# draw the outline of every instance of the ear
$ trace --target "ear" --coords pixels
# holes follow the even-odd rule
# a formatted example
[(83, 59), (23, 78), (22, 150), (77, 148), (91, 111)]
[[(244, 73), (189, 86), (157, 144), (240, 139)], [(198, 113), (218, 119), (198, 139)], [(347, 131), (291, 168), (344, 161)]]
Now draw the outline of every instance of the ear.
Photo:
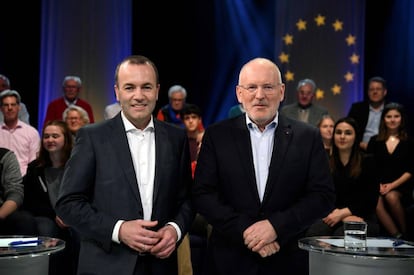
[(239, 103), (242, 103), (242, 88), (241, 88), (238, 86), (236, 86), (236, 96)]

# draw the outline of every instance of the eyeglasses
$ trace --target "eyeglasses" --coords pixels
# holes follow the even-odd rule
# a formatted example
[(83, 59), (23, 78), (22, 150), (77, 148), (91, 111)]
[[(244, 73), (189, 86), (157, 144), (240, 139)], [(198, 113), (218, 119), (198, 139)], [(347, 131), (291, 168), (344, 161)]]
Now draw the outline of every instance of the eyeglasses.
[(266, 94), (271, 94), (275, 93), (277, 87), (283, 84), (281, 83), (274, 85), (270, 84), (258, 85), (252, 84), (247, 86), (237, 85), (240, 87), (246, 90), (250, 93), (256, 93), (259, 88)]

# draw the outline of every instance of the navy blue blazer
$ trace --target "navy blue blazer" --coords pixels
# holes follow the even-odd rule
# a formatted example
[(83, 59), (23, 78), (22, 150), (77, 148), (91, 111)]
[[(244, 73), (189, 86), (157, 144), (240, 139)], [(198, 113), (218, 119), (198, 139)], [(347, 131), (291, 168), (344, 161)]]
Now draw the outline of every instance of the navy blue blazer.
[[(140, 257), (137, 252), (122, 244), (117, 244), (111, 240), (113, 228), (118, 220), (143, 219), (143, 210), (137, 183), (136, 176), (125, 130), (120, 113), (113, 118), (99, 123), (86, 125), (77, 132), (76, 142), (72, 154), (66, 166), (56, 210), (63, 221), (73, 227), (81, 234), (81, 245), (78, 272), (82, 274), (132, 274), (137, 261), (145, 259), (151, 263), (153, 274), (175, 274), (177, 268), (176, 253), (167, 259), (162, 260), (151, 256)], [(190, 194), (192, 181), (188, 141), (184, 130), (166, 123), (154, 119), (156, 152), (156, 161), (153, 203), (152, 220), (158, 220), (158, 227), (162, 227), (168, 222), (175, 222), (181, 229), (183, 236), (189, 231), (194, 215), (191, 207)]]
[[(304, 270), (308, 268), (306, 262), (296, 263), (297, 241), (312, 223), (328, 214), (334, 205), (335, 195), (326, 152), (323, 147), (319, 129), (308, 124), (280, 115), (274, 138), (274, 144), (264, 197), (261, 203), (257, 189), (249, 131), (246, 125), (245, 114), (237, 117), (221, 121), (207, 128), (204, 135), (195, 173), (195, 181), (193, 189), (193, 200), (195, 208), (212, 226), (207, 274), (260, 274), (287, 274), (300, 264), (305, 265)], [(268, 219), (278, 234), (277, 240), (281, 246), (280, 252), (266, 258), (262, 258), (247, 248), (243, 240), (243, 231), (257, 221)]]

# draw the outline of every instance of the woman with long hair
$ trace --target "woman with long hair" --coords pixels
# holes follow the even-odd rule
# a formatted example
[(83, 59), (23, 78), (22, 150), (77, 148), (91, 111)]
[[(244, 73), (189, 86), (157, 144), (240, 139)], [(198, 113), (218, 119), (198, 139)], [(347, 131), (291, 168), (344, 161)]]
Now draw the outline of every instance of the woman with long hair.
[(407, 232), (407, 224), (405, 214), (405, 208), (409, 205), (413, 203), (413, 194), (414, 152), (414, 140), (408, 135), (406, 125), (407, 119), (404, 107), (398, 103), (390, 102), (384, 108), (381, 117), (378, 135), (372, 137), (368, 144), (367, 151), (374, 154), (378, 167), (377, 171), (380, 175), (380, 184), (379, 191), (380, 195), (377, 206), (377, 215), (380, 222), (386, 231), (392, 236), (398, 238), (404, 237)]
[(324, 235), (343, 236), (343, 222), (348, 221), (365, 221), (368, 225), (368, 236), (376, 236), (380, 233), (375, 213), (376, 206), (378, 199), (378, 181), (376, 177), (375, 162), (373, 156), (365, 154), (360, 150), (357, 129), (357, 125), (354, 119), (350, 117), (345, 117), (340, 119), (335, 123), (333, 132), (332, 153), (330, 157), (330, 168), (335, 186), (336, 198), (335, 206), (329, 214), (321, 220), (313, 224), (309, 229), (307, 233), (308, 236), (317, 236)]

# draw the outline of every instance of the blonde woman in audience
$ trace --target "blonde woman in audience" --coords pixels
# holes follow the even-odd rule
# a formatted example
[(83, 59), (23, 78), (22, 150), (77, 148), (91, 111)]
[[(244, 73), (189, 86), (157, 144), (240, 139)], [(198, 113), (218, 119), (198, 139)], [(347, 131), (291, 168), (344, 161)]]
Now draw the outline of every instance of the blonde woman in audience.
[(67, 107), (63, 113), (63, 119), (67, 124), (69, 129), (72, 134), (73, 137), (75, 137), (78, 130), (83, 126), (87, 124), (89, 124), (90, 120), (88, 114), (82, 107), (76, 105), (72, 105), (68, 107)]
[(318, 123), (317, 126), (320, 130), (325, 150), (327, 151), (329, 157), (332, 153), (332, 143), (333, 131), (335, 122), (332, 116), (328, 115), (323, 115), (321, 119)]
[(390, 235), (397, 238), (406, 238), (407, 228), (405, 213), (405, 208), (413, 203), (413, 181), (412, 177), (414, 172), (414, 140), (408, 135), (406, 125), (407, 118), (403, 106), (398, 103), (389, 103), (384, 107), (381, 118), (378, 135), (371, 137), (366, 150), (374, 154), (378, 165), (377, 172), (381, 175), (379, 191), (380, 195), (377, 207), (377, 215), (381, 223)]

